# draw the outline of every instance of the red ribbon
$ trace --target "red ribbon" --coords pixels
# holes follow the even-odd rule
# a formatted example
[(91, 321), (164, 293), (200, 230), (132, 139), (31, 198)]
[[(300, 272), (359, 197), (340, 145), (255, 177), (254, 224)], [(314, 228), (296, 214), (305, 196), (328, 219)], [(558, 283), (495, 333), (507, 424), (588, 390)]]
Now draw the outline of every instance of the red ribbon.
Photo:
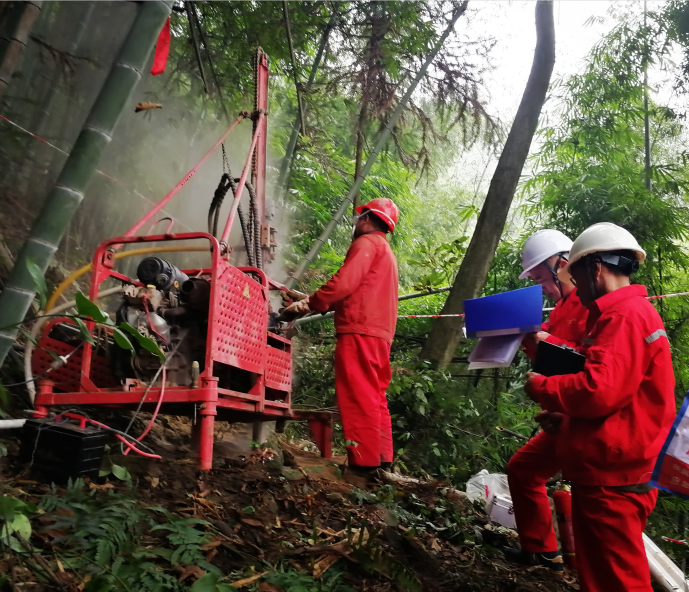
[(157, 42), (155, 51), (155, 55), (151, 72), (152, 75), (158, 75), (164, 73), (168, 59), (171, 39), (170, 18), (168, 17), (160, 32)]

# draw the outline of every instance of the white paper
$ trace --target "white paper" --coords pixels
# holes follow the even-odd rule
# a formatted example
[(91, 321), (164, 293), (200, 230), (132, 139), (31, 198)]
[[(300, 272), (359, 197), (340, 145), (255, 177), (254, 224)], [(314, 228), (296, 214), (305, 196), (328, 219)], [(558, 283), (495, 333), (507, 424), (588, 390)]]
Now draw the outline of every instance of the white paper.
[(469, 370), (480, 369), (509, 367), (521, 344), (523, 338), (525, 334), (484, 337), (480, 338), (477, 344), (469, 356)]

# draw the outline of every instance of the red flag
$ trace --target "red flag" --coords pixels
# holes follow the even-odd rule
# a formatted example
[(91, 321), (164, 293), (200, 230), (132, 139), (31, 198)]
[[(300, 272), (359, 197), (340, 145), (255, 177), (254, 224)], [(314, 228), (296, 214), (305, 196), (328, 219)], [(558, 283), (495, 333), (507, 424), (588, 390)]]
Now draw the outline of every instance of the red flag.
[(157, 41), (154, 60), (151, 72), (152, 75), (158, 75), (164, 73), (168, 58), (171, 38), (170, 23), (170, 19), (169, 16), (162, 28)]

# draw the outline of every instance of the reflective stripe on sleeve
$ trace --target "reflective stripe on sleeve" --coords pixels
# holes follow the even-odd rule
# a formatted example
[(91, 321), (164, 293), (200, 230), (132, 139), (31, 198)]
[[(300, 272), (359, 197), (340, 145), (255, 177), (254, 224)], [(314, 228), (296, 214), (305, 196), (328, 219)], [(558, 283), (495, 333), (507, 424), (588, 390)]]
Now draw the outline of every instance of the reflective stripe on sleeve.
[(649, 344), (654, 342), (658, 339), (662, 337), (663, 337), (667, 338), (667, 334), (665, 330), (661, 329), (659, 329), (651, 334), (645, 338), (645, 342)]

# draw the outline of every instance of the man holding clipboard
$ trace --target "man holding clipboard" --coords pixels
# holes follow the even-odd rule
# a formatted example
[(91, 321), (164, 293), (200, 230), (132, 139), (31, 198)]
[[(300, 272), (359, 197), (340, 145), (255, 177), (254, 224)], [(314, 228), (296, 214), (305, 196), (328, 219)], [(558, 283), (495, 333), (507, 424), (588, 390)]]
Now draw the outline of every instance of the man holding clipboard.
[[(531, 565), (543, 565), (557, 571), (563, 570), (563, 563), (554, 531), (550, 506), (545, 484), (561, 470), (561, 465), (557, 457), (557, 434), (551, 432), (551, 426), (560, 421), (560, 415), (544, 411), (535, 417), (545, 429), (513, 455), (507, 467), (507, 473), (522, 550), (508, 548), (504, 550), (507, 559), (519, 563)], [(567, 264), (573, 241), (557, 230), (547, 229), (536, 232), (526, 240), (522, 253), (523, 269), (520, 279), (531, 277), (557, 305), (544, 325), (541, 332), (527, 334), (524, 340), (527, 354), (532, 360), (544, 346), (538, 343), (578, 347), (585, 334), (588, 311), (582, 304), (572, 282), (558, 278), (557, 272)]]

